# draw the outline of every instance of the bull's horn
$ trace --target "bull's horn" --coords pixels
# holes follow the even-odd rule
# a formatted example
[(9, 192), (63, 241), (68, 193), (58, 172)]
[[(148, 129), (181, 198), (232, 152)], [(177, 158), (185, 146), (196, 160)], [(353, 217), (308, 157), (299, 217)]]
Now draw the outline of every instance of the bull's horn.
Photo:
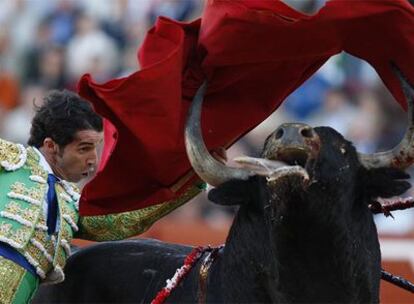
[(398, 67), (394, 65), (392, 65), (393, 70), (401, 84), (402, 90), (407, 101), (408, 124), (405, 135), (399, 144), (391, 150), (372, 154), (360, 154), (358, 155), (361, 162), (366, 168), (391, 167), (405, 169), (414, 163), (414, 124), (413, 126), (414, 116), (414, 87), (409, 82)]
[(204, 181), (213, 186), (217, 186), (231, 179), (239, 179), (246, 180), (255, 173), (253, 173), (246, 170), (228, 167), (221, 163), (211, 156), (206, 147), (202, 138), (201, 123), (201, 109), (207, 84), (205, 81), (198, 90), (190, 107), (185, 130), (185, 142), (187, 154), (191, 164), (194, 170)]

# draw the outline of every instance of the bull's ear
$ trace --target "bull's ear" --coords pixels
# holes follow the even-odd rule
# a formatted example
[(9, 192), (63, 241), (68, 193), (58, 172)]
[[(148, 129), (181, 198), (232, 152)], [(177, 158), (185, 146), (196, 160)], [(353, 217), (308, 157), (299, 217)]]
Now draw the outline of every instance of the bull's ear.
[(398, 196), (402, 194), (410, 188), (411, 184), (406, 180), (410, 178), (410, 175), (403, 171), (398, 169), (392, 168), (376, 168), (374, 169), (364, 170), (364, 180), (363, 184), (365, 188), (365, 194), (371, 198), (378, 198), (376, 197), (388, 198), (394, 196)]
[(208, 195), (208, 199), (213, 202), (220, 205), (240, 205), (248, 203), (251, 200), (252, 194), (255, 191), (251, 188), (257, 183), (252, 182), (252, 180), (230, 180), (209, 191)]

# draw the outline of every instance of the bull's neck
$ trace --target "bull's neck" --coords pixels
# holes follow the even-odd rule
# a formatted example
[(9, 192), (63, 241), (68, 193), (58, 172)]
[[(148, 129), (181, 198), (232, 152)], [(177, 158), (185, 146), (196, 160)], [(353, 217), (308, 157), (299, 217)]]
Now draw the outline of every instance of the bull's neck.
[(278, 287), (283, 294), (290, 300), (295, 301), (310, 301), (310, 294), (322, 295), (329, 289), (335, 289), (335, 293), (345, 290), (348, 284), (352, 284), (352, 272), (345, 266), (350, 264), (351, 256), (346, 256), (344, 249), (352, 245), (347, 237), (343, 235), (339, 236), (342, 244), (338, 244), (333, 235), (337, 232), (332, 230), (323, 229), (309, 225), (306, 229), (299, 229), (281, 232), (276, 241), (277, 251), (276, 255), (278, 260), (283, 261), (283, 266), (279, 270), (279, 278)]
[[(284, 222), (269, 228), (262, 215), (246, 214), (237, 216), (230, 232), (223, 257), (221, 273), (223, 293), (229, 295), (227, 301), (240, 302), (293, 302), (298, 301), (309, 302), (334, 301), (339, 299), (348, 302), (352, 302), (361, 290), (371, 288), (366, 286), (373, 279), (364, 273), (365, 265), (379, 262), (369, 260), (377, 253), (368, 251), (363, 245), (376, 231), (370, 214), (365, 214), (359, 222), (363, 222), (363, 227), (355, 227), (355, 221), (349, 223), (345, 216), (338, 222), (330, 220), (323, 222), (316, 216), (308, 216), (301, 218), (284, 218)], [(375, 249), (375, 236), (371, 241)], [(361, 259), (362, 253), (368, 255)], [(365, 232), (360, 229), (369, 230)]]
[[(297, 211), (287, 214), (275, 225), (273, 236), (276, 248), (275, 258), (282, 263), (278, 270), (278, 288), (288, 301), (297, 302), (353, 302), (361, 298), (360, 294), (368, 294), (369, 281), (374, 281), (367, 273), (367, 269), (373, 269), (378, 261), (371, 260), (376, 254), (376, 232), (372, 217), (368, 209), (359, 204), (350, 202), (331, 202), (325, 201), (326, 206), (316, 206), (309, 202), (299, 202), (310, 207), (302, 212)], [(333, 209), (334, 203), (338, 206), (361, 206), (355, 207)], [(367, 302), (373, 300), (366, 298)]]
[(270, 241), (270, 233), (268, 231), (261, 215), (248, 212), (241, 209), (236, 217), (229, 234), (224, 251), (221, 266), (221, 277), (223, 293), (226, 297), (225, 302), (268, 303), (275, 302), (275, 286), (277, 278), (276, 260), (272, 257), (274, 256), (273, 247)]

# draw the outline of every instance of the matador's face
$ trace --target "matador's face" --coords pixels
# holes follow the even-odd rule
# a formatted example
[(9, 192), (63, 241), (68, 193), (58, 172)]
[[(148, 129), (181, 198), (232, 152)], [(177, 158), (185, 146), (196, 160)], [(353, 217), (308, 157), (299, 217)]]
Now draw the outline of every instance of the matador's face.
[(56, 155), (53, 159), (54, 163), (52, 167), (56, 174), (67, 181), (74, 182), (78, 182), (82, 179), (91, 177), (95, 172), (99, 162), (98, 149), (103, 141), (103, 132), (98, 132), (94, 130), (83, 130), (77, 132), (73, 141), (64, 147), (58, 147)]

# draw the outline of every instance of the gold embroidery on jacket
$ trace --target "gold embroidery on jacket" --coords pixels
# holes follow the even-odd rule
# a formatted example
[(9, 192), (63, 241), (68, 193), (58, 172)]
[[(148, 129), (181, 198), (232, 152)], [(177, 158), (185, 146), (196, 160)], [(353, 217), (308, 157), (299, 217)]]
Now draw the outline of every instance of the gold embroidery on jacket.
[(10, 186), (11, 192), (13, 192), (17, 194), (26, 196), (38, 201), (40, 201), (44, 199), (44, 194), (46, 189), (44, 185), (39, 185), (36, 187), (29, 187), (31, 188), (26, 187), (23, 183), (19, 182), (15, 182)]
[(0, 222), (0, 233), (1, 235), (5, 235), (5, 236), (9, 235), (10, 232), (12, 228), (12, 225), (10, 223)]
[(17, 217), (21, 217), (22, 219), (30, 222), (33, 223), (35, 222), (39, 214), (40, 209), (36, 207), (33, 207), (29, 206), (28, 208), (24, 208), (18, 203), (14, 201), (10, 201), (5, 207), (5, 211), (13, 214), (17, 216)]
[(8, 142), (2, 139), (0, 139), (0, 161), (6, 161), (7, 163), (17, 165), (20, 161), (20, 156), (21, 152), (18, 147), (18, 145), (10, 142)]
[(96, 241), (117, 240), (137, 235), (146, 231), (155, 221), (171, 212), (192, 198), (200, 192), (200, 188), (193, 186), (178, 198), (164, 203), (133, 211), (102, 216), (94, 216), (80, 217), (80, 232), (75, 236), (77, 237)]
[(55, 248), (55, 243), (49, 235), (48, 235), (44, 232), (36, 230), (32, 238), (34, 240), (40, 243), (46, 250), (49, 255), (53, 257)]
[(39, 156), (33, 147), (29, 147), (26, 149), (28, 155), (25, 167), (26, 168), (30, 170), (32, 175), (39, 176), (43, 178), (45, 180), (47, 180), (48, 176), (48, 172), (44, 170), (42, 166), (39, 163), (40, 159)]
[(13, 262), (0, 256), (0, 303), (12, 303), (12, 301), (23, 277), (25, 273), (24, 269)]
[(32, 265), (41, 268), (41, 270), (45, 273), (46, 273), (50, 270), (52, 265), (51, 264), (47, 259), (45, 255), (36, 247), (31, 243), (29, 242), (25, 248), (24, 251), (29, 253), (30, 255), (38, 265)]
[(26, 194), (26, 188), (24, 183), (20, 182), (17, 182), (13, 183), (10, 187), (10, 189), (14, 192), (18, 194), (22, 194), (22, 195)]
[(29, 239), (31, 231), (31, 229), (25, 226), (23, 226), (19, 229), (15, 229), (11, 231), (10, 231), (9, 235), (11, 239), (22, 245), (23, 244)]
[(0, 220), (0, 241), (8, 244), (16, 248), (22, 248), (28, 240), (30, 236), (31, 232), (31, 227), (23, 226), (25, 225), (20, 226), (20, 228), (13, 228), (12, 224), (1, 221), (1, 217)]
[(5, 207), (7, 212), (10, 212), (14, 214), (20, 213), (21, 207), (20, 209), (20, 204), (14, 201), (10, 201)]

